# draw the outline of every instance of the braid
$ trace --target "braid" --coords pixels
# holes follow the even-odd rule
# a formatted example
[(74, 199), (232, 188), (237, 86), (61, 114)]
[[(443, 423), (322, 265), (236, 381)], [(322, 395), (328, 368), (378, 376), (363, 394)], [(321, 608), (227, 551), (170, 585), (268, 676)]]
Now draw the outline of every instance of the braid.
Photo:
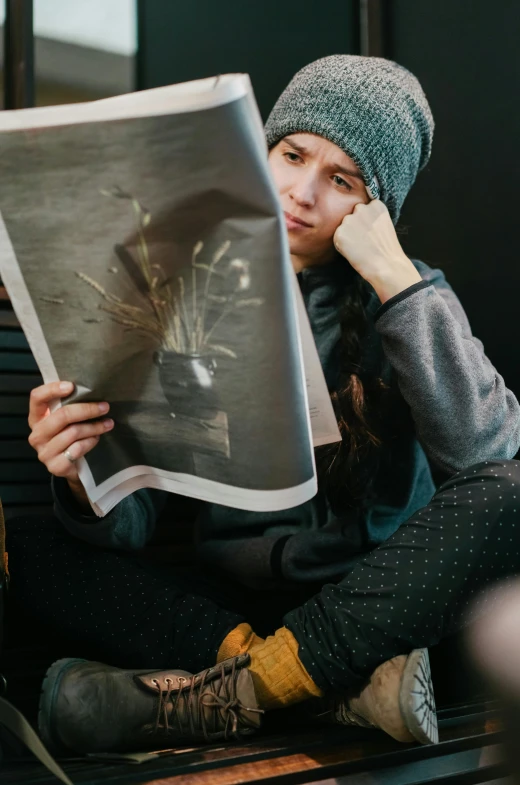
[(316, 448), (317, 469), (320, 486), (324, 488), (332, 507), (358, 506), (361, 501), (370, 498), (380, 463), (383, 445), (386, 440), (383, 431), (391, 395), (389, 386), (381, 378), (382, 366), (375, 372), (367, 373), (362, 366), (362, 352), (368, 324), (365, 307), (369, 293), (368, 284), (357, 274), (354, 281), (349, 287), (340, 312), (341, 342), (341, 372), (337, 389), (331, 396), (342, 439), (339, 443)]

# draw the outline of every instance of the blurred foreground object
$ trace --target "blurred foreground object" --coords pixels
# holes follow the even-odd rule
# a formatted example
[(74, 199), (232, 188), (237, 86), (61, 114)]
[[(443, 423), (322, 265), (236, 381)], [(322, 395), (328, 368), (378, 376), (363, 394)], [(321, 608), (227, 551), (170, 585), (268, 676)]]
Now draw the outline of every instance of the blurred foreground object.
[(512, 782), (520, 784), (520, 583), (520, 579), (515, 579), (484, 593), (474, 607), (475, 618), (470, 625), (467, 638), (471, 658), (476, 666), (485, 677), (495, 695), (499, 698), (505, 727), (505, 750), (512, 773)]
[(495, 688), (507, 695), (512, 693), (520, 699), (520, 578), (486, 592), (477, 602), (474, 612), (477, 617), (471, 624), (468, 637), (471, 655), (476, 665), (487, 677)]

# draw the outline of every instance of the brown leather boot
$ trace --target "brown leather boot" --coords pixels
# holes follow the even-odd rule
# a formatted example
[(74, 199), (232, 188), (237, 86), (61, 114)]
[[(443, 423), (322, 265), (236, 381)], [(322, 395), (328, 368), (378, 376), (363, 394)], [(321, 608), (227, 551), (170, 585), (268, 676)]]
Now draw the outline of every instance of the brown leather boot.
[(357, 697), (337, 696), (331, 700), (325, 699), (329, 703), (314, 714), (321, 720), (331, 723), (381, 729), (398, 741), (410, 743), (416, 741), (425, 744), (438, 742), (438, 732), (436, 710), (427, 649), (415, 649), (408, 655), (400, 655), (381, 664), (373, 673), (368, 684)]
[(146, 671), (142, 670), (123, 670), (99, 663), (76, 659), (60, 659), (48, 670), (43, 684), (39, 718), (40, 734), (47, 744), (57, 751), (74, 750), (78, 752), (106, 752), (171, 747), (180, 744), (238, 739), (254, 733), (260, 726), (262, 712), (258, 707), (251, 674), (247, 667), (250, 657), (246, 654), (225, 661), (196, 675), (180, 670)]

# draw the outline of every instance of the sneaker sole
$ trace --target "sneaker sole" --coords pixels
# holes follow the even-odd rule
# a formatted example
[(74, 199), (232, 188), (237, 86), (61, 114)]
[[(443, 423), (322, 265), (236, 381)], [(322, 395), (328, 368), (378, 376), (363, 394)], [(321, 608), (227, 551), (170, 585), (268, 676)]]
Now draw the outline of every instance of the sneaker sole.
[(401, 680), (399, 699), (401, 714), (409, 731), (416, 740), (422, 744), (435, 744), (439, 741), (437, 717), (428, 650), (424, 649), (414, 649), (408, 657)]
[(55, 730), (54, 713), (54, 708), (55, 702), (61, 683), (63, 677), (70, 668), (77, 664), (86, 662), (86, 660), (73, 658), (65, 658), (57, 661), (48, 669), (44, 678), (42, 685), (38, 716), (38, 724), (40, 735), (46, 747), (55, 754), (66, 753), (70, 753), (70, 749), (65, 746), (60, 740)]

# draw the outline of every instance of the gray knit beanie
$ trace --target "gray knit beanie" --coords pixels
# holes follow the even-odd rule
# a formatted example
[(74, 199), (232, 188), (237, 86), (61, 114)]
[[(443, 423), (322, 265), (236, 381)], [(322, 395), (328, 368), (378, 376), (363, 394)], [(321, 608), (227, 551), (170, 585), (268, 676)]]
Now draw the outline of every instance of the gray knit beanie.
[(379, 198), (385, 203), (394, 222), (398, 220), (402, 205), (419, 172), (426, 164), (430, 156), (434, 125), (432, 114), (424, 93), (417, 79), (406, 69), (391, 61), (381, 58), (346, 55), (333, 55), (315, 61), (299, 71), (279, 98), (268, 119), (265, 130), (269, 149), (290, 133), (308, 132), (319, 135), (334, 143), (353, 159), (361, 171), (370, 194), (374, 198)]

